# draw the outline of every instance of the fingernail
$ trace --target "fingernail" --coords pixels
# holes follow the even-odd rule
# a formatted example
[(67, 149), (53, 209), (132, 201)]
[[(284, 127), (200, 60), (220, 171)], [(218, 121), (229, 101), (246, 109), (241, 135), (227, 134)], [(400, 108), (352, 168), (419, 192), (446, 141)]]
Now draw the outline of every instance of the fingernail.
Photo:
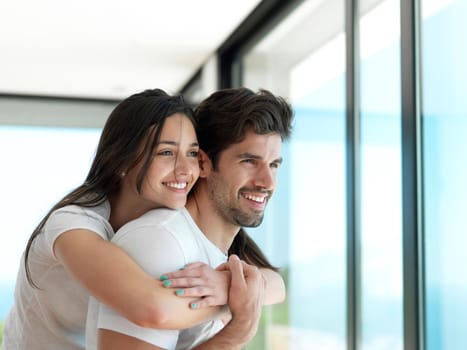
[(168, 276), (164, 274), (165, 275), (161, 275), (160, 277), (160, 281), (164, 281), (168, 279)]
[(190, 306), (191, 309), (196, 309), (197, 308), (197, 304), (195, 303), (191, 303)]
[(184, 290), (182, 289), (178, 289), (177, 291), (176, 289), (176, 293), (179, 297), (180, 296), (184, 294)]
[(163, 283), (164, 286), (167, 287), (171, 285), (171, 281), (169, 280), (164, 280)]

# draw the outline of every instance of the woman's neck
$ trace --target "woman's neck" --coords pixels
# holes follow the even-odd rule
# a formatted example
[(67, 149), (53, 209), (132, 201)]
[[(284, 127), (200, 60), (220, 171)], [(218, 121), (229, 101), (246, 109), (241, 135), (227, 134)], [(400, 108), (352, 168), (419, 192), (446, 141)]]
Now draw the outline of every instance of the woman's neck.
[(109, 200), (111, 209), (109, 221), (115, 232), (128, 222), (135, 219), (139, 217), (148, 211), (155, 208), (150, 206), (147, 202), (147, 206), (141, 198), (129, 198), (128, 196), (124, 196), (120, 193), (119, 193), (109, 196)]

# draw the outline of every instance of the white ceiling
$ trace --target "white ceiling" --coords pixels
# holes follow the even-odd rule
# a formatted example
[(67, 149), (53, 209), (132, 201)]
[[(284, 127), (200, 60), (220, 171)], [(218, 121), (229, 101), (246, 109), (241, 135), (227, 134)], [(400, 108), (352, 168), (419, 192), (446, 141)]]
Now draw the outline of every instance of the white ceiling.
[(171, 93), (177, 92), (261, 0), (132, 0), (0, 0), (0, 93), (102, 98), (122, 98), (146, 88), (160, 87)]

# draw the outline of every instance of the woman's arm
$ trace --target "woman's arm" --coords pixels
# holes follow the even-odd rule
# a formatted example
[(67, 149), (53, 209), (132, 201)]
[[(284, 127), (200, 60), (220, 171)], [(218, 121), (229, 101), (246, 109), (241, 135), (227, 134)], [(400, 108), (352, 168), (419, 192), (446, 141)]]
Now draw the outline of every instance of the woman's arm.
[(77, 280), (94, 296), (99, 300), (117, 311), (136, 324), (148, 327), (164, 329), (179, 329), (189, 327), (215, 317), (219, 309), (218, 307), (189, 309), (189, 300), (176, 297), (173, 291), (163, 287), (161, 282), (144, 272), (123, 250), (89, 230), (71, 230), (59, 236), (54, 243), (54, 251), (57, 258), (73, 276)]
[[(228, 265), (224, 267), (231, 272), (231, 283), (229, 291), (229, 307), (232, 312), (232, 320), (218, 333), (210, 339), (205, 339), (203, 343), (193, 348), (198, 350), (240, 350), (251, 340), (256, 333), (261, 313), (261, 305), (264, 304), (264, 278), (259, 270), (255, 267), (242, 262), (235, 256), (231, 256)], [(156, 343), (163, 343), (155, 333), (152, 337), (147, 337), (148, 342), (141, 339), (117, 332), (105, 329), (99, 329), (98, 350), (122, 350), (126, 349), (149, 350), (161, 350), (163, 348), (150, 343), (150, 338)]]
[[(230, 272), (225, 264), (220, 265), (216, 270), (212, 269), (209, 265), (202, 263), (193, 263), (187, 265), (183, 270), (171, 272), (165, 275), (170, 282), (170, 288), (183, 289), (183, 293), (178, 296), (195, 298), (200, 295), (204, 296), (194, 302), (201, 308), (217, 305), (222, 305), (227, 303), (230, 280)], [(281, 275), (277, 272), (273, 270), (265, 268), (258, 269), (262, 274), (264, 278), (266, 286), (264, 298), (264, 305), (272, 305), (281, 303), (285, 300), (286, 294), (285, 284)]]

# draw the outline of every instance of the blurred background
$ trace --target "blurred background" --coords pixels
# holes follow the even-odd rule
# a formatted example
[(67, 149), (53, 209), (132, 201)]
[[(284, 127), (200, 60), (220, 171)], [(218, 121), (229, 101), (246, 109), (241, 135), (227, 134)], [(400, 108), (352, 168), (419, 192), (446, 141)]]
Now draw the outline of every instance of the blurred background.
[(401, 349), (467, 349), (467, 220), (467, 162), (464, 155), (467, 148), (467, 40), (467, 0), (249, 0), (223, 1), (153, 0), (115, 1), (1, 0), (0, 9), (0, 207), (2, 227), (0, 234), (0, 325), (12, 304), (15, 279), (21, 256), (31, 232), (50, 207), (85, 178), (104, 122), (112, 109), (121, 99), (147, 88), (161, 88), (170, 93), (183, 93), (194, 105), (219, 88), (245, 86), (255, 90), (263, 87), (290, 100), (295, 111), (294, 137), (284, 147), (285, 162), (280, 171), (279, 187), (269, 207), (262, 227), (249, 231), (275, 265), (281, 266), (289, 294), (284, 304), (265, 308), (259, 332), (247, 349), (281, 350), (338, 349), (390, 350)]

